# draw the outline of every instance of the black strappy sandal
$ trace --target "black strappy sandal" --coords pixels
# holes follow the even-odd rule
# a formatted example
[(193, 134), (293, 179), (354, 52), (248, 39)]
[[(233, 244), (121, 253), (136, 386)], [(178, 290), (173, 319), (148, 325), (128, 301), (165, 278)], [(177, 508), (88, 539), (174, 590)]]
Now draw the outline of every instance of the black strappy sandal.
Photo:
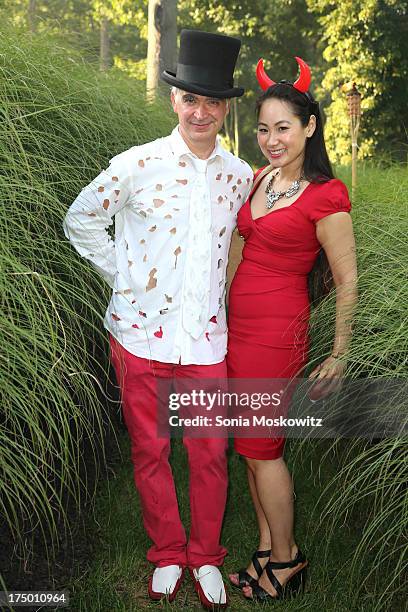
[(238, 584), (231, 583), (233, 586), (242, 590), (244, 586), (249, 586), (255, 588), (258, 584), (258, 580), (263, 572), (263, 568), (257, 559), (264, 558), (269, 558), (272, 550), (267, 550), (263, 551), (255, 551), (253, 555), (251, 560), (258, 577), (257, 579), (253, 577), (248, 573), (246, 569), (240, 569), (238, 572)]
[(299, 563), (307, 564), (306, 558), (299, 549), (296, 556), (292, 561), (286, 562), (273, 562), (269, 561), (265, 566), (265, 570), (271, 584), (276, 591), (277, 596), (272, 596), (257, 583), (253, 588), (253, 595), (255, 599), (262, 602), (266, 602), (270, 600), (280, 600), (289, 596), (293, 597), (304, 591), (306, 576), (306, 564), (282, 586), (274, 574), (272, 570), (291, 568), (296, 567)]

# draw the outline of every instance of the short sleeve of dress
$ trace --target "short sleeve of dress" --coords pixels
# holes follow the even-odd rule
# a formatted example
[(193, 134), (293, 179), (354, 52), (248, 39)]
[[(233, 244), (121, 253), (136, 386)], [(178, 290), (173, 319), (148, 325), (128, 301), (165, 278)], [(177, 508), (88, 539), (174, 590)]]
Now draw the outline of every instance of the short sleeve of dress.
[(309, 211), (310, 218), (314, 223), (327, 216), (339, 212), (350, 212), (351, 208), (347, 187), (345, 186), (343, 182), (337, 179), (333, 179), (320, 185)]

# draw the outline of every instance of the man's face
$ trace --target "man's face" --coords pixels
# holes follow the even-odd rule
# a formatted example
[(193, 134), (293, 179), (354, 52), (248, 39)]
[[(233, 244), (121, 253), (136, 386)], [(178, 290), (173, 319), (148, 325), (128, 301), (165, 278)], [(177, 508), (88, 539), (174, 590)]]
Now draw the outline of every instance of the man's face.
[(222, 127), (225, 118), (229, 110), (229, 105), (225, 99), (212, 98), (179, 90), (171, 93), (171, 100), (174, 111), (178, 115), (181, 134), (186, 142), (194, 146), (206, 146), (210, 147), (214, 145), (216, 136)]

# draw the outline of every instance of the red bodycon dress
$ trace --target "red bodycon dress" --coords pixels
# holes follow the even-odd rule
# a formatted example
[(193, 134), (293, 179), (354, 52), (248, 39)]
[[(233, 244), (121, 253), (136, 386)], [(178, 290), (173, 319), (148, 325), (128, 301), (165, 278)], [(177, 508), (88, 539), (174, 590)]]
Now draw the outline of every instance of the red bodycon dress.
[[(229, 303), (229, 335), (227, 361), (229, 378), (292, 378), (303, 368), (307, 361), (308, 341), (309, 304), (307, 278), (314, 264), (320, 248), (316, 235), (316, 222), (325, 216), (342, 211), (349, 212), (351, 207), (346, 186), (339, 180), (334, 179), (322, 184), (310, 183), (292, 205), (271, 212), (253, 221), (250, 205), (250, 196), (239, 212), (237, 221), (239, 233), (245, 240), (242, 258), (231, 285)], [(284, 438), (235, 438), (234, 443), (237, 453), (257, 459), (275, 459), (283, 454)]]

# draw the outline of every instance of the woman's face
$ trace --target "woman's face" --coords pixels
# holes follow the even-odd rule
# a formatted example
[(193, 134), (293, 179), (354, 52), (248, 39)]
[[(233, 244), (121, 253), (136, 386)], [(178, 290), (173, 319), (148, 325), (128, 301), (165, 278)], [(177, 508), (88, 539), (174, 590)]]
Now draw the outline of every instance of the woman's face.
[(316, 125), (316, 117), (312, 115), (307, 126), (303, 126), (300, 120), (293, 112), (289, 103), (273, 98), (264, 101), (259, 114), (257, 136), (259, 147), (273, 168), (284, 168), (296, 170), (302, 168), (304, 160), (306, 141), (314, 132)]

